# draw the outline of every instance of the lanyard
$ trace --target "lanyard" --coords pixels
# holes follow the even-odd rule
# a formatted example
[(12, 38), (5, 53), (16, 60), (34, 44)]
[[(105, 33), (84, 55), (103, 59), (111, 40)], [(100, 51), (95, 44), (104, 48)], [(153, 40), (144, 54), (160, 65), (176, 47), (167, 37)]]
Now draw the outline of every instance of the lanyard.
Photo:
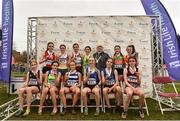
[(101, 58), (101, 54), (98, 58), (98, 54), (97, 52), (96, 56), (95, 60), (96, 58), (96, 63), (98, 63)]

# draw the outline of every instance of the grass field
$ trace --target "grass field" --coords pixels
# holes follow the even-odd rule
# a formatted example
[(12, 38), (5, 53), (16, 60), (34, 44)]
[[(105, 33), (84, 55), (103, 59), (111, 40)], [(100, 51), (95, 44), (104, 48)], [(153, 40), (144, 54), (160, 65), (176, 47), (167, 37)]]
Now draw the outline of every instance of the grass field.
[[(31, 107), (31, 112), (29, 116), (25, 117), (13, 117), (9, 119), (12, 120), (122, 120), (121, 115), (120, 115), (122, 111), (114, 112), (113, 114), (109, 115), (108, 115), (105, 113), (101, 113), (98, 117), (94, 117), (94, 108), (92, 108), (89, 110), (89, 114), (88, 116), (84, 116), (84, 115), (80, 113), (80, 108), (77, 108), (77, 115), (73, 115), (72, 116), (71, 111), (69, 107), (67, 114), (65, 116), (61, 116), (59, 112), (54, 116), (50, 116), (50, 114), (52, 110), (52, 108), (45, 108), (43, 111), (43, 115), (39, 116), (37, 113), (38, 109), (38, 107), (33, 107), (32, 109)], [(174, 112), (168, 113), (170, 112), (165, 112), (164, 115), (161, 115), (157, 101), (151, 99), (147, 99), (148, 109), (149, 107), (150, 116), (145, 116), (144, 120), (180, 120), (180, 112)], [(138, 110), (134, 110), (132, 109), (128, 111), (128, 115), (127, 120), (141, 120), (141, 119), (138, 114)], [(144, 113), (146, 114), (145, 110)]]
[(11, 72), (11, 77), (24, 77), (26, 74), (26, 72)]
[[(39, 116), (37, 113), (38, 111), (38, 107), (31, 107), (31, 112), (29, 116), (25, 117), (16, 117), (14, 116), (9, 119), (10, 120), (122, 120), (121, 115), (122, 110), (121, 110), (110, 115), (108, 115), (105, 113), (101, 113), (98, 117), (94, 117), (94, 115), (93, 115), (95, 110), (94, 108), (90, 108), (89, 110), (89, 114), (88, 116), (84, 116), (84, 115), (80, 113), (80, 108), (76, 108), (77, 114), (78, 115), (71, 115), (71, 111), (69, 107), (67, 114), (65, 116), (61, 116), (59, 112), (54, 116), (50, 116), (50, 114), (52, 110), (52, 108), (47, 108), (43, 109), (43, 115)], [(147, 100), (147, 104), (149, 109), (150, 116), (145, 116), (144, 120), (180, 120), (180, 111), (178, 112), (165, 112), (164, 115), (161, 115), (161, 111), (160, 113), (158, 102), (152, 99), (148, 98)], [(7, 95), (6, 90), (5, 88), (1, 88), (0, 95), (0, 105), (16, 97), (18, 96), (16, 95)], [(128, 111), (128, 115), (126, 120), (141, 120), (141, 119), (138, 115), (138, 110), (132, 110), (132, 109)], [(166, 88), (167, 91), (172, 90), (172, 87), (168, 86)], [(178, 83), (177, 88), (180, 93), (180, 84), (179, 85)], [(32, 104), (39, 104), (39, 101), (37, 101)], [(145, 110), (144, 113), (146, 114)]]
[[(27, 117), (15, 117), (15, 116), (10, 119), (17, 120), (122, 120), (121, 115), (122, 110), (118, 112), (114, 112), (113, 114), (109, 115), (108, 115), (105, 113), (101, 113), (98, 117), (94, 117), (94, 115), (93, 115), (95, 110), (94, 108), (90, 108), (88, 116), (84, 116), (84, 115), (80, 113), (80, 108), (77, 108), (78, 115), (71, 115), (71, 111), (69, 107), (69, 109), (67, 115), (63, 116), (62, 117), (58, 111), (58, 114), (54, 116), (50, 116), (50, 114), (52, 110), (52, 108), (46, 108), (43, 110), (43, 114), (44, 115), (40, 116), (37, 114), (38, 110), (38, 107), (33, 107), (31, 111), (31, 114)], [(165, 112), (162, 116), (159, 107), (158, 102), (152, 99), (148, 98), (147, 100), (147, 104), (149, 109), (150, 116), (145, 116), (144, 120), (180, 120), (180, 111), (178, 112)], [(141, 120), (141, 119), (138, 114), (138, 110), (132, 110), (132, 109), (128, 111), (128, 116), (126, 120)], [(172, 89), (171, 85), (164, 88), (166, 88), (166, 91), (171, 91)], [(180, 84), (177, 85), (178, 92), (180, 92)], [(35, 102), (38, 103), (39, 105), (39, 102)], [(145, 110), (144, 113), (146, 114)], [(136, 103), (137, 105), (137, 102)]]
[(7, 94), (7, 90), (6, 86), (2, 86), (2, 82), (0, 85), (0, 105), (1, 105), (17, 97), (17, 95), (9, 95)]

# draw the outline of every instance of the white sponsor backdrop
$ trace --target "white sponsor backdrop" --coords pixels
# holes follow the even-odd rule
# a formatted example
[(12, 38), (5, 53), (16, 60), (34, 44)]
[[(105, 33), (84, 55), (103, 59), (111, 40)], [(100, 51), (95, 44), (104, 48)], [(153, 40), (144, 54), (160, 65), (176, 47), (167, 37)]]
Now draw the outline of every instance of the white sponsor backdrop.
[(39, 60), (47, 47), (47, 43), (50, 41), (54, 42), (55, 46), (55, 51), (59, 51), (59, 45), (64, 43), (67, 47), (68, 54), (72, 52), (72, 44), (76, 42), (79, 43), (82, 54), (85, 46), (89, 45), (92, 49), (93, 54), (96, 50), (96, 45), (100, 45), (104, 46), (104, 51), (108, 53), (111, 57), (114, 53), (114, 49), (113, 49), (115, 45), (120, 45), (123, 54), (126, 55), (126, 49), (127, 45), (132, 44), (135, 46), (136, 50), (139, 54), (139, 66), (142, 71), (142, 85), (144, 89), (146, 96), (152, 95), (152, 69), (151, 46), (151, 17), (147, 16), (79, 16), (75, 17), (41, 17), (37, 18), (37, 56)]

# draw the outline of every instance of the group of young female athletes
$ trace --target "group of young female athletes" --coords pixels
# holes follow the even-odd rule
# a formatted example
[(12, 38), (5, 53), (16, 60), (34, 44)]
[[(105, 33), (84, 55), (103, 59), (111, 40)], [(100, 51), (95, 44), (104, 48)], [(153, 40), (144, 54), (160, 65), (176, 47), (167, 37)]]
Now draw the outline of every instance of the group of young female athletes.
[[(35, 59), (30, 62), (30, 68), (27, 74), (27, 78), (23, 86), (19, 90), (19, 110), (16, 114), (16, 116), (25, 116), (29, 115), (30, 111), (30, 107), (32, 95), (40, 92), (41, 89), (40, 103), (38, 111), (38, 115), (42, 115), (43, 109), (43, 105), (46, 98), (47, 94), (50, 94), (52, 100), (53, 108), (51, 115), (55, 115), (58, 111), (57, 104), (57, 95), (59, 95), (62, 102), (63, 108), (62, 112), (60, 112), (61, 115), (65, 115), (67, 111), (67, 107), (66, 96), (67, 93), (72, 93), (72, 114), (76, 114), (75, 106), (81, 95), (82, 97), (84, 105), (84, 115), (88, 115), (88, 103), (89, 94), (94, 94), (94, 98), (96, 103), (96, 109), (94, 115), (97, 116), (101, 113), (99, 108), (100, 104), (101, 91), (105, 99), (108, 110), (107, 109), (108, 114), (112, 113), (112, 108), (110, 103), (108, 93), (115, 93), (115, 102), (116, 108), (120, 108), (123, 102), (120, 81), (124, 81), (122, 82), (125, 83), (125, 92), (127, 96), (125, 103), (124, 109), (122, 112), (122, 118), (126, 118), (129, 104), (131, 101), (132, 95), (135, 94), (139, 95), (139, 113), (141, 118), (145, 116), (142, 109), (144, 102), (144, 95), (143, 91), (141, 87), (141, 72), (138, 66), (138, 54), (135, 50), (134, 45), (128, 45), (126, 49), (128, 54), (125, 57), (121, 52), (121, 48), (119, 45), (115, 45), (114, 50), (115, 54), (111, 57), (103, 51), (103, 46), (97, 46), (97, 52), (93, 54), (91, 52), (91, 47), (87, 45), (84, 49), (84, 54), (79, 53), (79, 44), (74, 42), (73, 47), (73, 51), (71, 55), (66, 52), (66, 45), (62, 44), (60, 46), (60, 51), (56, 53), (53, 51), (54, 45), (53, 41), (47, 44), (47, 50), (44, 52), (43, 57), (39, 62), (39, 64), (44, 64), (42, 71), (38, 70), (38, 63)], [(27, 108), (25, 112), (23, 112), (23, 106), (24, 94), (28, 95), (27, 96)], [(83, 90), (80, 89), (83, 84)]]

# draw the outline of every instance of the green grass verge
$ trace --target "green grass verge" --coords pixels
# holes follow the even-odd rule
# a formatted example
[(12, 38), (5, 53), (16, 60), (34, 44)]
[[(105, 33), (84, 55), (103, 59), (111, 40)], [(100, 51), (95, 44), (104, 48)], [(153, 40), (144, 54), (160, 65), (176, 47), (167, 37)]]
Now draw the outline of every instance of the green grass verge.
[(5, 85), (2, 85), (2, 82), (0, 85), (0, 105), (1, 105), (17, 97), (17, 95), (11, 95), (9, 94), (8, 96), (7, 91), (7, 89)]
[(11, 77), (24, 77), (26, 74), (26, 72), (11, 72)]
[[(84, 115), (80, 113), (80, 108), (76, 108), (77, 112), (77, 115), (72, 115), (69, 107), (67, 114), (64, 116), (60, 116), (59, 112), (54, 116), (50, 116), (50, 114), (52, 110), (52, 108), (44, 108), (43, 110), (43, 114), (44, 115), (40, 116), (37, 114), (38, 110), (38, 107), (31, 107), (31, 112), (29, 116), (25, 117), (16, 117), (14, 116), (9, 119), (10, 120), (124, 120), (121, 118), (121, 114), (122, 110), (118, 112), (116, 112), (110, 115), (108, 115), (105, 113), (101, 113), (98, 117), (94, 117), (93, 113), (94, 115), (95, 108), (90, 108), (89, 110), (89, 114), (88, 116), (84, 116)], [(149, 109), (150, 116), (145, 115), (144, 121), (145, 120), (180, 120), (180, 112), (164, 112), (164, 115), (161, 115), (161, 111), (160, 113), (158, 102), (154, 100), (148, 98), (147, 100), (147, 104)], [(16, 95), (8, 95), (6, 91), (6, 88), (1, 88), (0, 94), (0, 105), (13, 99), (16, 97), (18, 96)], [(138, 110), (134, 110), (130, 109), (128, 112), (128, 115), (126, 120), (141, 120), (141, 119), (138, 114)], [(172, 89), (172, 87), (170, 86), (165, 87), (166, 91), (171, 91)], [(178, 83), (177, 88), (180, 93), (180, 84), (179, 85)], [(38, 100), (37, 102), (36, 100), (35, 104), (39, 104)], [(144, 113), (146, 114), (145, 110)], [(0, 86), (1, 87), (2, 87), (2, 85)]]
[[(31, 112), (29, 116), (25, 117), (13, 117), (9, 119), (12, 120), (122, 120), (121, 115), (122, 110), (114, 113), (110, 115), (105, 114), (107, 113), (102, 113), (97, 117), (96, 117), (93, 115), (95, 110), (95, 108), (90, 108), (89, 110), (89, 114), (88, 116), (84, 116), (84, 115), (80, 113), (80, 108), (77, 108), (77, 115), (72, 115), (69, 107), (67, 114), (65, 116), (61, 116), (58, 111), (57, 115), (53, 116), (50, 116), (50, 114), (52, 110), (52, 108), (45, 108), (43, 111), (43, 115), (39, 116), (37, 113), (38, 109), (38, 107), (33, 107), (32, 109), (31, 107)], [(161, 115), (157, 101), (151, 99), (147, 99), (148, 109), (149, 107), (150, 116), (145, 115), (144, 121), (145, 120), (180, 120), (180, 115), (179, 117), (180, 112), (174, 112), (168, 113), (170, 112), (165, 112), (164, 115)], [(128, 111), (128, 115), (126, 120), (141, 120), (141, 119), (138, 114), (138, 110), (135, 110), (131, 109)], [(144, 113), (146, 114), (145, 110)]]
[[(164, 88), (165, 92), (174, 92), (173, 86), (170, 84), (169, 85), (165, 85)], [(179, 83), (175, 83), (176, 88), (179, 93), (180, 93), (180, 83), (178, 82)]]

